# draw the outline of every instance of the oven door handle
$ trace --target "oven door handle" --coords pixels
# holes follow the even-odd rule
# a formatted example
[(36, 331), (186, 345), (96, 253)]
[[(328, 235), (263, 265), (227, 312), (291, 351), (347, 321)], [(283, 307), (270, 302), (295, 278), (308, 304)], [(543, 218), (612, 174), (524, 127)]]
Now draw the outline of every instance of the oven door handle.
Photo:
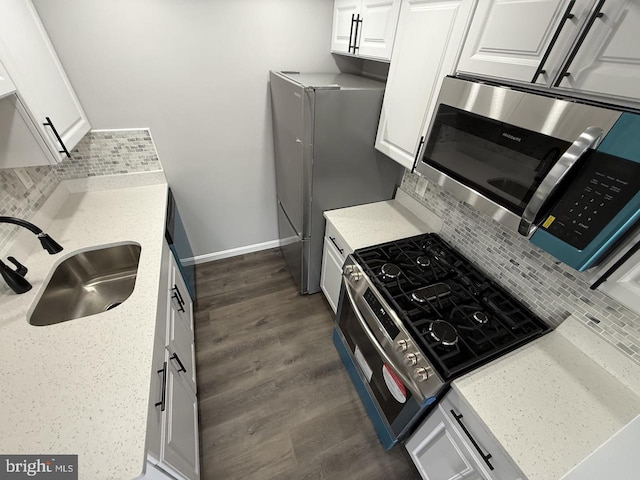
[(422, 393), (413, 380), (408, 377), (396, 367), (394, 362), (384, 350), (362, 316), (358, 308), (346, 278), (343, 281), (345, 287), (346, 293), (352, 308), (367, 337), (383, 360), (391, 369), (404, 383), (417, 399), (421, 403), (425, 400), (426, 396)]
[(604, 133), (603, 129), (596, 127), (588, 127), (581, 134), (558, 160), (538, 187), (524, 210), (518, 229), (519, 233), (527, 237), (532, 234), (536, 227), (535, 223), (539, 214), (549, 199), (555, 192), (567, 174), (574, 166), (581, 157), (591, 148), (595, 148), (599, 143)]

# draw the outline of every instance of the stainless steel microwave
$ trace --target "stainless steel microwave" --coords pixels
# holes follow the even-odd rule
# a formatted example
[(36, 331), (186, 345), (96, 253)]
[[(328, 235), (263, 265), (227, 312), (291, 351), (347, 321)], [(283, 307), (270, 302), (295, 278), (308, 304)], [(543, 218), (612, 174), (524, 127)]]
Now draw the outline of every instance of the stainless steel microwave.
[(428, 179), (440, 185), (458, 198), (490, 216), (497, 221), (527, 237), (531, 242), (577, 270), (583, 271), (597, 264), (640, 218), (640, 115), (569, 99), (447, 76), (443, 82), (437, 105), (416, 170)]

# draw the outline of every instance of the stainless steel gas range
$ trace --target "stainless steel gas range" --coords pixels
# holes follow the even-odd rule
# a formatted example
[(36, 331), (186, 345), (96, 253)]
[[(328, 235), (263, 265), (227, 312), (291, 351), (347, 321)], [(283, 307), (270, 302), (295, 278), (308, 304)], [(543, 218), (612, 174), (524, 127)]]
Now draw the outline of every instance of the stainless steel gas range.
[(434, 403), (445, 394), (452, 380), (548, 332), (547, 325), (436, 234), (426, 234), (357, 250), (348, 257), (343, 268), (343, 281), (333, 337), (334, 343), (347, 369), (383, 445), (388, 449), (408, 436)]

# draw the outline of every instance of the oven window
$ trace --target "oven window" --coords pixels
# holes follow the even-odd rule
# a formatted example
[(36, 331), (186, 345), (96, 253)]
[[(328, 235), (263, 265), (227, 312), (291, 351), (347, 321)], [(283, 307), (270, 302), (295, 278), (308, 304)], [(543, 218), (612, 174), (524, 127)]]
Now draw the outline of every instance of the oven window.
[(384, 416), (391, 426), (412, 396), (408, 389), (397, 380), (389, 367), (385, 365), (366, 335), (349, 302), (345, 300), (340, 314), (339, 327), (346, 339), (355, 362), (364, 378), (368, 380), (368, 384)]
[(422, 161), (445, 173), (451, 177), (472, 188), (520, 216), (536, 189), (554, 164), (569, 147), (570, 143), (562, 140), (441, 104), (438, 109)]

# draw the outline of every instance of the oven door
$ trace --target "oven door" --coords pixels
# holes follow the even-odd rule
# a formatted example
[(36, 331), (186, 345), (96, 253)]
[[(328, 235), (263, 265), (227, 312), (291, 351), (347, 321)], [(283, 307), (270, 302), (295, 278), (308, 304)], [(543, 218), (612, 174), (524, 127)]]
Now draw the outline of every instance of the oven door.
[(364, 330), (368, 328), (352, 297), (348, 294), (346, 285), (343, 279), (337, 317), (337, 323), (334, 333), (334, 343), (342, 359), (361, 398), (381, 442), (386, 449), (390, 449), (407, 432), (424, 408), (435, 400), (435, 398), (420, 402), (401, 379), (394, 366), (384, 360), (379, 352), (380, 345), (375, 345), (376, 340)]

